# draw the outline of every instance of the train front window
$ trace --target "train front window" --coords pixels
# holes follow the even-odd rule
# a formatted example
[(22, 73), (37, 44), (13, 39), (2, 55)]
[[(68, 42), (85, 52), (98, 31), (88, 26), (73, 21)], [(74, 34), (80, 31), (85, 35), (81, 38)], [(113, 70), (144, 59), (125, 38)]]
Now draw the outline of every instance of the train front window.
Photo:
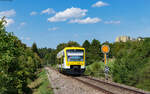
[(68, 61), (83, 61), (83, 56), (68, 56)]
[(67, 50), (67, 60), (70, 61), (83, 61), (84, 51), (85, 50), (78, 50), (74, 49), (76, 50)]

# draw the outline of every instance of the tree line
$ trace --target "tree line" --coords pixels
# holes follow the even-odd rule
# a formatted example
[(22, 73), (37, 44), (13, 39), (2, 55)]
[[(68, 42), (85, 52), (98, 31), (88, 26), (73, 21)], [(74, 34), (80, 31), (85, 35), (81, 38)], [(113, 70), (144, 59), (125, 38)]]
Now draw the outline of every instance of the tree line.
[(58, 45), (57, 45), (56, 49), (46, 48), (39, 48), (39, 55), (42, 59), (43, 58), (45, 64), (49, 64), (53, 65), (57, 64), (57, 60), (56, 57), (57, 53), (66, 47), (84, 47), (86, 50), (86, 61), (87, 63), (85, 64), (89, 65), (93, 63), (91, 62), (98, 61), (102, 60), (103, 55), (101, 51), (100, 51), (102, 44), (100, 44), (99, 40), (93, 39), (91, 43), (87, 40), (85, 40), (85, 42), (81, 45), (78, 43), (74, 41), (70, 41), (67, 43), (62, 43)]

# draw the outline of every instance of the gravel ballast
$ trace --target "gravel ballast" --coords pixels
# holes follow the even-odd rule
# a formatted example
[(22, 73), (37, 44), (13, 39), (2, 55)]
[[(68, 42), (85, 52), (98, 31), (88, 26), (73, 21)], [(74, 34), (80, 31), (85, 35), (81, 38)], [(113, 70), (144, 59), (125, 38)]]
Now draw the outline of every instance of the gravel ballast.
[(104, 93), (92, 88), (93, 87), (90, 87), (74, 79), (72, 79), (72, 78), (62, 74), (54, 70), (49, 68), (49, 67), (44, 68), (47, 70), (47, 74), (53, 89), (54, 93), (57, 94), (104, 94)]

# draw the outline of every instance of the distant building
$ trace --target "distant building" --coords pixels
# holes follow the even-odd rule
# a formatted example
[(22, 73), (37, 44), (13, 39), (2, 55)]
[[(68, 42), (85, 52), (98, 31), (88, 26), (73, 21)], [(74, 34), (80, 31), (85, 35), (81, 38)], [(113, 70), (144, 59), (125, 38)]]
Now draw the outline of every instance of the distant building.
[(115, 42), (127, 42), (129, 40), (133, 40), (128, 36), (120, 36), (116, 38)]
[(138, 37), (137, 40), (140, 41), (145, 39), (141, 37)]
[(130, 40), (131, 41), (140, 41), (145, 39), (141, 37), (136, 38), (132, 38), (128, 36), (120, 36), (116, 38), (115, 42), (126, 42)]

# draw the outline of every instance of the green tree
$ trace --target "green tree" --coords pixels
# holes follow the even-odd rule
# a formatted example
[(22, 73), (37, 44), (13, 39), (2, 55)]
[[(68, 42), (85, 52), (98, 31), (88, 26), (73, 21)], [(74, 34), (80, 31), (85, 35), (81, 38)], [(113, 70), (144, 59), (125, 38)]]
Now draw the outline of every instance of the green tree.
[(67, 48), (67, 44), (66, 43), (62, 43), (58, 45), (57, 44), (56, 51), (57, 52), (58, 52), (65, 48), (66, 46)]
[(54, 50), (50, 48), (45, 48), (47, 47), (43, 48), (39, 48), (38, 50), (40, 58), (44, 59), (42, 58), (44, 58), (46, 54), (50, 53)]
[(89, 41), (87, 40), (85, 40), (82, 46), (83, 47), (85, 48), (86, 54), (86, 63), (88, 66), (90, 61), (89, 58), (90, 60), (89, 56), (90, 52), (89, 51), (90, 46), (91, 46)]
[(69, 41), (66, 46), (69, 47), (80, 47), (80, 46), (77, 42), (73, 41)]
[(56, 52), (54, 51), (50, 52), (52, 53), (46, 54), (45, 58), (45, 62), (46, 64), (55, 65), (56, 63)]
[(89, 52), (90, 44), (91, 43), (87, 40), (86, 39), (82, 45), (82, 48), (83, 46), (86, 50), (86, 52)]
[(19, 94), (28, 93), (27, 80), (29, 77), (30, 79), (32, 75), (33, 76), (37, 69), (39, 64), (41, 63), (39, 57), (37, 56), (36, 58), (36, 56), (30, 48), (26, 47), (26, 45), (22, 43), (21, 42), (17, 37), (12, 34), (14, 33), (9, 33), (5, 31), (4, 22), (6, 21), (3, 19), (1, 20), (0, 21), (0, 57), (0, 94)]
[(77, 42), (71, 41), (67, 42), (69, 43), (62, 43), (58, 45), (57, 45), (56, 49), (56, 53), (57, 53), (66, 47), (80, 47), (80, 46)]
[(31, 48), (33, 52), (37, 53), (39, 55), (38, 49), (36, 44), (35, 41), (32, 45), (32, 48)]
[(87, 64), (92, 64), (93, 62), (102, 60), (102, 56), (103, 56), (101, 52), (101, 45), (99, 41), (95, 39), (93, 39), (91, 43), (91, 45), (89, 49), (89, 62), (88, 60)]

